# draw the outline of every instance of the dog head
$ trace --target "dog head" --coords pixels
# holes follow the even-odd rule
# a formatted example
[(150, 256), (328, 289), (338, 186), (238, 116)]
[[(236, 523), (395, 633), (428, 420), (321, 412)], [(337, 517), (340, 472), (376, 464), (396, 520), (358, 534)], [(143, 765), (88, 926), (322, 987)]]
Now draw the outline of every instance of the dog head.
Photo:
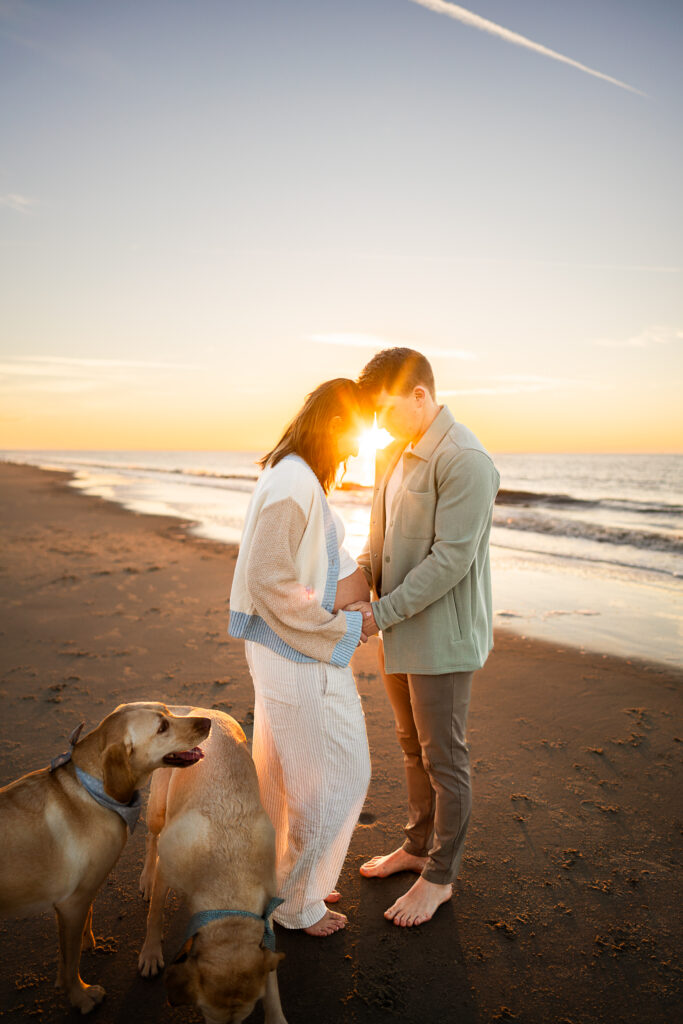
[(137, 788), (144, 784), (155, 769), (162, 767), (187, 767), (194, 764), (204, 756), (197, 744), (208, 736), (211, 726), (211, 719), (201, 717), (183, 717), (172, 714), (164, 704), (156, 702), (141, 702), (121, 705), (101, 722), (98, 727), (76, 746), (73, 760), (86, 770), (101, 774), (105, 790), (112, 798), (127, 804)]
[(276, 969), (284, 954), (271, 952), (257, 944), (259, 940), (259, 926), (241, 919), (232, 919), (226, 928), (221, 922), (201, 931), (186, 943), (184, 949), (165, 975), (168, 1002), (173, 1006), (192, 1005), (202, 1012), (206, 1024), (240, 1024), (250, 1015), (259, 999), (263, 998), (269, 972)]

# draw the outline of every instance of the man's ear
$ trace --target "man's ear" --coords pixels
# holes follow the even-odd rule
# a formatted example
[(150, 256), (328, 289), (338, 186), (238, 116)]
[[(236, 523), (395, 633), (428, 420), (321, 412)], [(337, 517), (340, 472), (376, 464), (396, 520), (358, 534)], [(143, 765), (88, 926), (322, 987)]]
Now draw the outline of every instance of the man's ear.
[(126, 804), (132, 799), (136, 786), (136, 780), (132, 772), (127, 751), (123, 742), (107, 745), (102, 757), (103, 786), (107, 794), (119, 802)]
[(266, 968), (269, 972), (275, 970), (282, 959), (284, 959), (285, 953), (275, 953), (268, 949), (263, 949), (264, 957), (264, 961)]

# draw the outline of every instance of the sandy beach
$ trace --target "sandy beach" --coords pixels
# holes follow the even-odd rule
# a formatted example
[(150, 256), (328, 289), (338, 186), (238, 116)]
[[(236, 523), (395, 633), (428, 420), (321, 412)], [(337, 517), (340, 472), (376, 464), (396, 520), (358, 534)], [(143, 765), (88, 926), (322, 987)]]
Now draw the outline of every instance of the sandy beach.
[[(404, 931), (383, 920), (382, 912), (413, 880), (404, 874), (380, 882), (359, 877), (361, 860), (399, 845), (404, 812), (402, 765), (389, 707), (377, 675), (375, 641), (355, 653), (354, 668), (365, 709), (373, 766), (371, 789), (339, 883), (349, 927), (324, 941), (277, 928), (278, 947), (287, 955), (278, 972), (283, 1006), (290, 1024), (309, 1022), (511, 1022), (579, 1024), (673, 1021), (681, 1001), (680, 780), (683, 727), (682, 673), (657, 663), (627, 661), (499, 632), (494, 653), (475, 679), (469, 726), (474, 791), (473, 819), (454, 899), (424, 928)], [(193, 537), (178, 519), (138, 515), (68, 488), (66, 475), (3, 463), (0, 584), (3, 605), (1, 682), (0, 783), (4, 785), (64, 751), (71, 728), (84, 719), (89, 729), (119, 703), (143, 698), (216, 707), (231, 713), (250, 735), (254, 697), (241, 643), (227, 637), (227, 601), (236, 548)], [(147, 913), (137, 886), (145, 846), (142, 823), (95, 901), (94, 927), (101, 946), (82, 957), (81, 975), (106, 987), (107, 999), (90, 1019), (102, 1022), (181, 1022), (200, 1017), (166, 1005), (163, 980), (144, 981), (135, 971)], [(7, 1021), (75, 1019), (55, 985), (57, 942), (54, 919), (47, 915), (0, 923), (0, 1016)], [(186, 917), (176, 898), (168, 906), (166, 949), (176, 946)]]

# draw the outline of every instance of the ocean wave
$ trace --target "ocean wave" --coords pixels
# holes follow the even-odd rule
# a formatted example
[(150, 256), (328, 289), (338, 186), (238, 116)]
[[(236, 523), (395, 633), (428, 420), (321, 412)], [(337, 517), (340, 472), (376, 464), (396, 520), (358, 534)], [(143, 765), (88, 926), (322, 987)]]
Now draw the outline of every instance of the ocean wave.
[(661, 566), (644, 565), (636, 561), (631, 561), (627, 559), (599, 558), (594, 555), (583, 555), (576, 552), (549, 551), (542, 547), (535, 548), (528, 546), (520, 547), (514, 544), (505, 544), (496, 539), (492, 539), (490, 547), (513, 552), (522, 557), (529, 555), (539, 556), (543, 559), (558, 560), (566, 564), (581, 563), (592, 565), (603, 565), (607, 567), (631, 570), (640, 576), (643, 573), (658, 577), (664, 577), (674, 580), (683, 579), (683, 573), (677, 569), (665, 568)]
[(564, 493), (527, 491), (523, 490), (500, 489), (496, 498), (496, 504), (500, 506), (516, 506), (529, 507), (533, 506), (550, 507), (555, 506), (582, 509), (601, 508), (639, 513), (683, 515), (683, 505), (663, 502), (656, 502), (627, 498), (606, 498), (592, 499), (580, 498)]
[(149, 474), (155, 476), (169, 477), (174, 476), (191, 480), (222, 481), (238, 481), (254, 484), (258, 479), (258, 471), (221, 471), (202, 468), (180, 467), (167, 467), (135, 462), (110, 460), (104, 461), (86, 459), (50, 457), (46, 456), (40, 462), (62, 465), (66, 468), (75, 471), (91, 469), (96, 470)]
[(530, 514), (508, 517), (495, 511), (492, 525), (508, 530), (528, 532), (589, 541), (606, 544), (632, 547), (645, 550), (664, 552), (677, 555), (683, 555), (683, 540), (678, 531), (669, 534), (659, 531), (633, 528), (548, 516)]

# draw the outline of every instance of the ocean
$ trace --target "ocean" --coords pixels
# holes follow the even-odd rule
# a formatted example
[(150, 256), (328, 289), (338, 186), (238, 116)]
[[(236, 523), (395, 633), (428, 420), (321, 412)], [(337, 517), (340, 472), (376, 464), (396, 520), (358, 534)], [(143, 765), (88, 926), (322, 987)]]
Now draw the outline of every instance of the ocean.
[[(646, 658), (669, 664), (683, 665), (683, 455), (588, 455), (502, 454), (493, 456), (501, 474), (501, 487), (495, 507), (492, 543), (495, 625), (527, 635), (626, 657)], [(0, 459), (72, 472), (74, 488), (118, 503), (137, 512), (175, 516), (190, 521), (196, 534), (225, 543), (238, 543), (246, 508), (258, 475), (255, 452), (4, 451)], [(353, 482), (367, 479), (368, 467), (350, 460), (343, 486), (330, 497), (346, 523), (348, 548), (356, 555), (366, 538), (372, 488)]]

